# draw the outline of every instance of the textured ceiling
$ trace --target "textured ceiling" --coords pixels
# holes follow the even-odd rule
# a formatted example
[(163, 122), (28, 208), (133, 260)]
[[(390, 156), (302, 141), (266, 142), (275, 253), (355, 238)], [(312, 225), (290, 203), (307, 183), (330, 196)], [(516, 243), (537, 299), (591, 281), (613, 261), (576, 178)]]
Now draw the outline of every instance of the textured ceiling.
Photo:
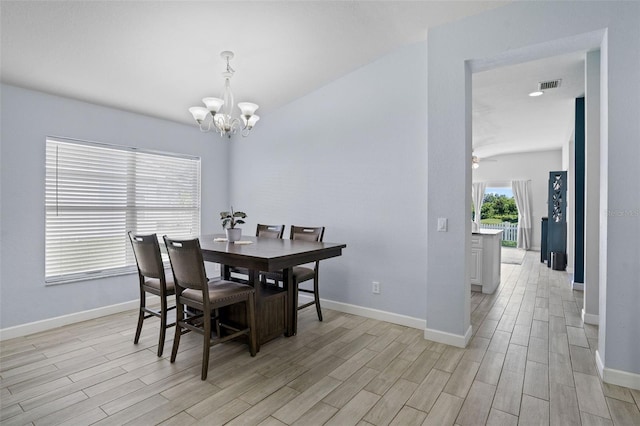
[[(584, 95), (584, 52), (576, 52), (477, 73), (473, 75), (473, 149), (476, 156), (483, 158), (501, 154), (559, 149), (572, 137), (574, 122), (574, 112), (575, 98)], [(546, 90), (543, 96), (531, 97), (527, 95), (537, 89), (538, 82), (561, 79), (560, 87)]]
[(231, 65), (237, 71), (231, 83), (237, 100), (252, 101), (261, 105), (260, 114), (264, 115), (290, 101), (302, 96), (406, 43), (425, 39), (427, 27), (455, 20), (502, 4), (479, 2), (242, 2), (210, 2), (54, 1), (48, 2), (2, 1), (2, 80), (8, 83), (178, 121), (191, 122), (187, 107), (200, 103), (202, 96), (219, 96), (223, 82), (221, 75), (224, 65), (218, 53), (230, 49), (237, 54)]
[[(231, 49), (237, 54), (231, 65), (236, 71), (231, 83), (237, 101), (248, 101), (260, 104), (258, 112), (264, 119), (271, 111), (371, 62), (401, 45), (425, 39), (428, 27), (440, 25), (500, 6), (509, 2), (459, 1), (278, 1), (195, 1), (43, 1), (3, 1), (1, 5), (1, 79), (6, 83), (180, 122), (193, 123), (187, 108), (199, 104), (203, 96), (220, 96), (224, 64), (218, 53)], [(572, 58), (556, 72), (551, 72), (557, 64), (552, 60), (531, 69), (526, 65), (503, 68), (476, 74), (474, 78), (474, 142), (478, 155), (486, 156), (515, 149), (508, 144), (519, 139), (521, 152), (526, 142), (539, 150), (567, 134), (565, 115), (568, 91), (562, 96), (563, 104), (552, 104), (552, 95), (535, 100), (548, 114), (534, 113), (514, 104), (523, 100), (522, 91), (534, 87), (541, 78), (563, 78), (563, 89), (573, 87), (568, 72), (577, 70), (577, 58)], [(520, 124), (528, 125), (526, 133), (517, 129)], [(530, 138), (515, 138), (514, 134), (527, 134)], [(536, 131), (547, 129), (535, 137)]]

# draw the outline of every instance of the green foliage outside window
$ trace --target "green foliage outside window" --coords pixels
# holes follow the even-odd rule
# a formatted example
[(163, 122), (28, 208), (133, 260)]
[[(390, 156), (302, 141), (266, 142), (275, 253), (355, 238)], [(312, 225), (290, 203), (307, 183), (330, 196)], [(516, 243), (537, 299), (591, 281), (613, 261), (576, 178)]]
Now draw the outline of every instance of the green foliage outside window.
[[(487, 193), (484, 198), (483, 204), (481, 210), (481, 222), (489, 224), (497, 224), (505, 222), (516, 223), (518, 222), (518, 213), (514, 198), (499, 194)], [(472, 219), (475, 215), (473, 204), (472, 207)]]
[[(518, 224), (518, 215), (514, 197), (502, 194), (492, 193), (485, 193), (483, 204), (481, 210), (481, 224), (488, 225), (499, 225), (499, 227), (493, 229), (499, 229), (504, 222), (509, 222), (512, 224)], [(503, 238), (501, 242), (502, 246), (509, 247), (516, 247), (515, 234), (509, 233), (510, 237), (505, 240), (505, 234), (503, 234)], [(472, 216), (471, 214), (472, 221), (475, 214), (474, 206), (472, 204), (471, 208)]]
[(481, 211), (481, 220), (488, 219), (498, 219), (502, 222), (518, 223), (518, 213), (514, 198), (496, 194), (489, 193), (485, 195)]

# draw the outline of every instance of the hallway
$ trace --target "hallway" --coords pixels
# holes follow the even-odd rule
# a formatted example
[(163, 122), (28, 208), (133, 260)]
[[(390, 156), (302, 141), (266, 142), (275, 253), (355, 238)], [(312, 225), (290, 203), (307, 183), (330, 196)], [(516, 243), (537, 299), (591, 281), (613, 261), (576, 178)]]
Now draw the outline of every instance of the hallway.
[(595, 357), (598, 341), (598, 327), (583, 323), (581, 317), (583, 292), (571, 290), (569, 276), (566, 272), (554, 271), (539, 261), (539, 252), (528, 252), (522, 265), (502, 264), (502, 283), (494, 295), (471, 294), (471, 319), (475, 333), (471, 346), (481, 353), (486, 349), (475, 380), (493, 386), (487, 390), (495, 390), (489, 423), (494, 424), (492, 419), (502, 418), (516, 424), (514, 416), (519, 415), (521, 424), (526, 418), (536, 424), (610, 424), (629, 425), (640, 424), (640, 414), (636, 404), (640, 403), (640, 392), (602, 383), (596, 371)]

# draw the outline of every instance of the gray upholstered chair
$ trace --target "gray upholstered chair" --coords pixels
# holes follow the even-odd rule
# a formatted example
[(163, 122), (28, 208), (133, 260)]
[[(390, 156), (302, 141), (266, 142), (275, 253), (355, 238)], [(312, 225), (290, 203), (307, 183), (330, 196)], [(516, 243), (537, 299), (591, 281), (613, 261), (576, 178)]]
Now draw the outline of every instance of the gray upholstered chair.
[[(295, 303), (297, 304), (297, 296), (298, 292), (313, 294), (314, 298), (312, 301), (296, 306), (300, 310), (312, 305), (315, 305), (319, 321), (323, 321), (319, 295), (319, 283), (318, 278), (319, 262), (317, 261), (310, 265), (297, 266), (293, 268), (293, 284), (297, 290)], [(324, 234), (325, 227), (313, 227), (291, 226), (290, 235), (290, 240), (305, 240), (309, 241), (322, 242)], [(284, 280), (281, 272), (274, 273), (264, 273), (263, 276), (266, 281), (271, 280), (277, 285)], [(300, 286), (300, 284), (313, 279), (313, 286), (311, 290)]]
[[(275, 238), (282, 239), (285, 227), (285, 225), (272, 225), (258, 224), (256, 230), (256, 237), (271, 238)], [(246, 283), (248, 282), (248, 278), (249, 272), (247, 268), (241, 267), (233, 267), (233, 266), (229, 268), (230, 278), (231, 280)]]
[[(172, 240), (164, 237), (174, 277), (177, 311), (177, 322), (171, 357), (171, 362), (175, 362), (181, 335), (193, 331), (203, 335), (203, 356), (201, 377), (204, 381), (208, 375), (209, 354), (211, 346), (242, 336), (247, 336), (251, 356), (255, 356), (257, 347), (255, 313), (255, 292), (252, 286), (244, 284), (222, 280), (215, 280), (211, 281), (207, 279), (199, 239), (185, 240)], [(221, 320), (218, 315), (218, 309), (237, 304), (245, 304), (246, 325), (240, 326)], [(185, 306), (191, 308), (190, 312), (185, 310)], [(216, 337), (211, 337), (214, 329)]]
[[(164, 346), (166, 329), (175, 326), (175, 322), (168, 323), (167, 314), (169, 310), (175, 309), (175, 305), (168, 306), (168, 297), (175, 294), (173, 279), (166, 278), (158, 240), (156, 234), (146, 235), (136, 235), (129, 231), (128, 235), (132, 245), (134, 255), (136, 260), (139, 280), (140, 303), (137, 327), (134, 339), (136, 345), (139, 341), (144, 320), (153, 317), (158, 317), (161, 321), (157, 355), (162, 356)], [(146, 292), (160, 297), (160, 310), (154, 310), (146, 307)]]

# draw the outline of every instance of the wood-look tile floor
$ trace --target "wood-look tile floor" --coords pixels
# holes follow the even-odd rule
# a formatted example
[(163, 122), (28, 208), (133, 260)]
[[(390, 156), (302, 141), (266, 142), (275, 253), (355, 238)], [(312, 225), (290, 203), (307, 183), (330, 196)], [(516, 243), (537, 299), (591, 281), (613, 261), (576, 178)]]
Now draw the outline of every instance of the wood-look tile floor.
[(425, 340), (420, 330), (327, 310), (324, 323), (317, 322), (313, 307), (300, 312), (299, 334), (291, 338), (282, 337), (264, 345), (257, 357), (251, 358), (245, 345), (230, 342), (212, 349), (208, 381), (200, 381), (201, 341), (197, 335), (184, 335), (176, 363), (169, 363), (172, 331), (168, 336), (162, 359), (155, 356), (159, 322), (147, 320), (139, 345), (132, 343), (137, 316), (134, 310), (0, 343), (0, 422), (4, 425), (162, 424), (166, 425), (215, 424), (253, 425), (463, 425), (640, 425), (640, 391), (604, 384), (598, 378), (593, 356), (597, 343), (597, 327), (582, 324), (580, 316), (582, 292), (571, 291), (566, 273), (551, 270), (539, 262), (539, 253), (530, 252), (522, 265), (502, 264), (502, 283), (494, 295), (472, 294), (471, 305), (474, 336), (468, 348), (461, 349)]

